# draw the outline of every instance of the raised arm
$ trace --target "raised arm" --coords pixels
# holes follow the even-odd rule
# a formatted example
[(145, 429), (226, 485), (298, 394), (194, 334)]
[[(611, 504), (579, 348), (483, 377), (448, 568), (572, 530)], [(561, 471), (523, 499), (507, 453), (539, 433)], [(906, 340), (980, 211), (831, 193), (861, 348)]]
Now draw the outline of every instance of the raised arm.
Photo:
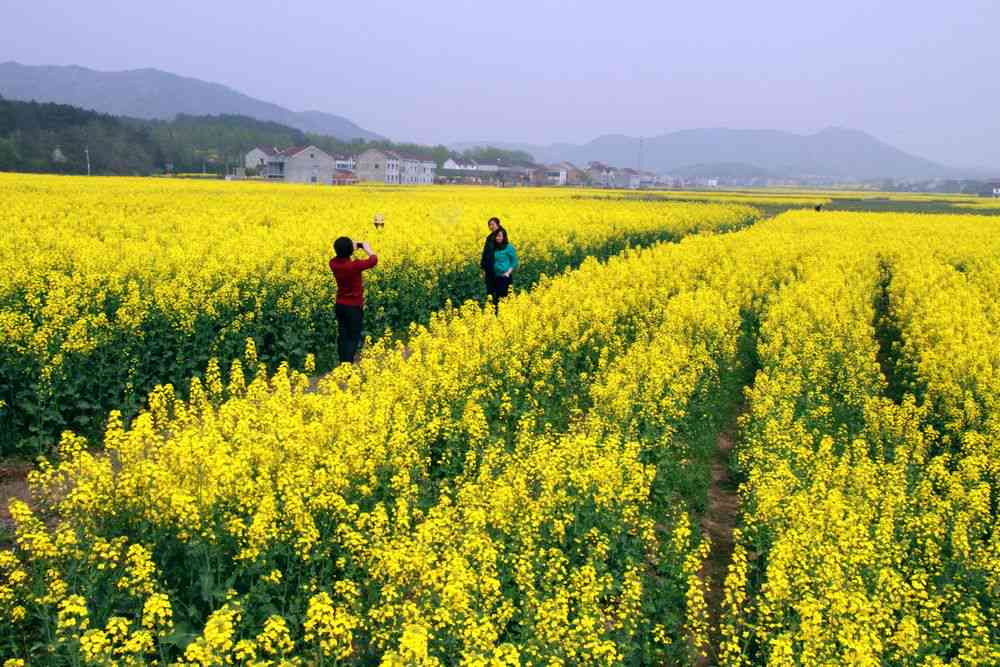
[(366, 270), (377, 265), (378, 261), (378, 256), (373, 251), (370, 245), (366, 242), (362, 242), (362, 249), (367, 253), (368, 257), (363, 260), (357, 260), (359, 268), (362, 270)]

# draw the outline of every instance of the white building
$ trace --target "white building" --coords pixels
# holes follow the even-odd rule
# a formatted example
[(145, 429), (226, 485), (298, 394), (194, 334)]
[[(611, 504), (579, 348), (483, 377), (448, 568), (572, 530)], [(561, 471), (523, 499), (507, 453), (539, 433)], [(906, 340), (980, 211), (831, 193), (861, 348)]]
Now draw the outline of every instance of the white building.
[(266, 168), (268, 160), (274, 156), (279, 152), (275, 147), (263, 146), (257, 146), (246, 154), (244, 164), (245, 169), (256, 169), (259, 173), (263, 173)]
[(615, 172), (613, 186), (617, 188), (626, 189), (639, 189), (641, 182), (641, 175), (637, 171), (630, 168), (624, 168)]
[(465, 162), (457, 161), (452, 158), (450, 158), (442, 164), (443, 169), (462, 171), (478, 171), (478, 165), (475, 161)]
[(559, 165), (545, 167), (544, 174), (545, 184), (549, 185), (562, 186), (566, 185), (568, 172), (566, 168), (560, 165)]
[(600, 162), (590, 162), (587, 172), (590, 179), (593, 184), (600, 187), (613, 187), (615, 180), (615, 169)]
[(436, 170), (436, 163), (428, 157), (412, 155), (400, 155), (400, 184), (412, 185), (433, 184)]
[(291, 147), (278, 152), (267, 160), (265, 176), (270, 179), (298, 183), (319, 183), (332, 184), (337, 167), (334, 158), (317, 147), (311, 145), (304, 147)]
[(360, 181), (408, 185), (433, 184), (437, 165), (432, 159), (422, 156), (402, 155), (392, 151), (377, 149), (368, 149), (357, 157), (355, 171)]

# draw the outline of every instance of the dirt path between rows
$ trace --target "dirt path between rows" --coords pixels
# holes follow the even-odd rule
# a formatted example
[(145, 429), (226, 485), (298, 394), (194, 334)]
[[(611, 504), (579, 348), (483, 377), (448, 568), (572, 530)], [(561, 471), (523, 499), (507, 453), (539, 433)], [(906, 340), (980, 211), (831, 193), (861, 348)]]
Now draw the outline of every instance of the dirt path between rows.
[(708, 592), (705, 598), (708, 606), (710, 634), (709, 655), (701, 657), (696, 663), (699, 667), (706, 667), (715, 664), (714, 655), (720, 644), (719, 631), (726, 573), (732, 557), (734, 547), (733, 532), (739, 519), (741, 503), (737, 483), (730, 471), (730, 457), (736, 435), (736, 415), (717, 436), (716, 449), (711, 466), (711, 479), (706, 510), (701, 522), (702, 532), (711, 539), (711, 550), (698, 575), (707, 583)]
[(14, 527), (8, 505), (11, 500), (18, 499), (30, 503), (30, 494), (27, 482), (28, 472), (34, 468), (31, 462), (11, 460), (9, 461), (0, 461), (0, 548), (4, 548), (7, 541), (13, 533)]

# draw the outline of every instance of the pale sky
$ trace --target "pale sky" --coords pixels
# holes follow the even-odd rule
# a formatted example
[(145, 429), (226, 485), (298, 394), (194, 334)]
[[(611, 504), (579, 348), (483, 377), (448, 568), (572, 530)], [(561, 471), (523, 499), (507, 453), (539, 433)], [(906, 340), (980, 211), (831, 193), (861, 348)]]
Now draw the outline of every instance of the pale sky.
[(316, 1), (262, 2), (219, 0), (54, 2), (50, 0), (0, 0), (0, 61), (15, 60), (24, 64), (75, 64), (105, 71), (152, 67), (221, 84), (297, 111), (314, 109), (338, 114), (391, 139), (436, 143), (475, 140), (582, 143), (607, 133), (652, 136), (675, 130), (706, 127), (765, 128), (807, 133), (833, 125), (863, 130), (906, 151), (951, 165), (1000, 167), (1000, 1), (958, 0), (942, 3), (887, 0), (712, 2), (562, 2), (550, 0), (479, 0), (472, 2)]

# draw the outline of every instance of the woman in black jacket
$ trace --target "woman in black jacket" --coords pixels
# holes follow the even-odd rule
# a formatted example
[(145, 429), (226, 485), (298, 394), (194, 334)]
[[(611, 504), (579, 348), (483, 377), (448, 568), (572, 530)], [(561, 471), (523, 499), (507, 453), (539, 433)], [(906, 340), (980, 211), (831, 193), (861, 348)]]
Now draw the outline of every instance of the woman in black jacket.
[(486, 290), (487, 301), (494, 300), (496, 284), (494, 273), (494, 253), (495, 249), (494, 238), (497, 230), (502, 229), (499, 218), (495, 217), (491, 217), (488, 222), (490, 232), (485, 240), (480, 265), (482, 271), (483, 271)]

